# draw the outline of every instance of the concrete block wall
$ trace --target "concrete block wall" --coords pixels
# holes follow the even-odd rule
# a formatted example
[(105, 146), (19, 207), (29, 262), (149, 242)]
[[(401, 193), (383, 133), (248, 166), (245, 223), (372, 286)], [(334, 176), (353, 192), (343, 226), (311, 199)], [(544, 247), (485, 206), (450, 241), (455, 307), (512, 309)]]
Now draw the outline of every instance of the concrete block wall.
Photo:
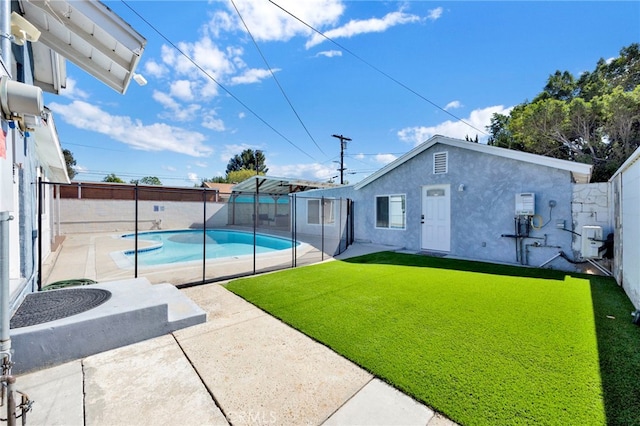
[[(603, 238), (606, 238), (609, 233), (613, 232), (613, 217), (610, 186), (608, 182), (599, 182), (601, 183), (579, 184), (574, 185), (571, 204), (572, 208), (573, 231), (581, 235), (583, 226), (601, 226), (603, 229)], [(580, 256), (582, 237), (574, 234), (572, 245), (572, 249), (576, 255)]]
[[(135, 230), (135, 202), (128, 200), (70, 199), (60, 199), (60, 218), (56, 218), (60, 223), (60, 231), (63, 235), (67, 234), (93, 232), (129, 232)], [(203, 222), (203, 202), (146, 201), (138, 201), (139, 230), (166, 229), (181, 229), (193, 227), (201, 227)], [(207, 226), (227, 226), (227, 205), (223, 203), (207, 203)]]

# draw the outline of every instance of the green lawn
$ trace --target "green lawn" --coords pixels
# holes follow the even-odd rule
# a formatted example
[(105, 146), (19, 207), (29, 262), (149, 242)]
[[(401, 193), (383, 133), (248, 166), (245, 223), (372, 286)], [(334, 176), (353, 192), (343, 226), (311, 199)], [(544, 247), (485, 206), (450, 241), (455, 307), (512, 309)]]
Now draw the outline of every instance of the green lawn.
[(227, 288), (353, 361), (375, 375), (460, 423), (467, 425), (480, 424), (640, 424), (640, 328), (631, 323), (632, 304), (613, 279), (543, 270), (384, 252), (343, 261), (330, 262), (229, 282)]

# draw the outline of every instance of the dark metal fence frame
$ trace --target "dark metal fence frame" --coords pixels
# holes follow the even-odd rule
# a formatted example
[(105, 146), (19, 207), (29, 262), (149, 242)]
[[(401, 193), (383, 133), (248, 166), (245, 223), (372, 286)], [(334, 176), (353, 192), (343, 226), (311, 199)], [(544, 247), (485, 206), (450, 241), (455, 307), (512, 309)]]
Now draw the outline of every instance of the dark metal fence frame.
[[(174, 193), (187, 194), (201, 193), (202, 206), (203, 256), (201, 260), (202, 266), (202, 279), (194, 281), (175, 284), (179, 288), (184, 288), (246, 276), (254, 275), (263, 271), (258, 268), (256, 262), (256, 248), (259, 231), (261, 196), (275, 196), (280, 197), (284, 194), (260, 193), (257, 184), (255, 193), (245, 193), (240, 195), (253, 195), (253, 215), (251, 227), (253, 232), (253, 267), (251, 271), (211, 278), (207, 278), (207, 231), (215, 228), (207, 228), (207, 203), (213, 201), (220, 202), (219, 198), (220, 194), (217, 190), (208, 188), (187, 188), (129, 184), (116, 184), (112, 186), (107, 186), (103, 183), (91, 183), (87, 182), (66, 184), (39, 180), (38, 203), (38, 227), (42, 230), (43, 198), (45, 186), (70, 187), (91, 189), (99, 188), (105, 190), (133, 190), (134, 214), (133, 222), (134, 234), (134, 278), (138, 278), (140, 274), (138, 267), (140, 220), (139, 202), (142, 194), (157, 192), (165, 195)], [(297, 242), (300, 241), (298, 210), (298, 198), (320, 200), (322, 207), (327, 199), (339, 200), (338, 216), (335, 220), (340, 233), (337, 248), (330, 254), (326, 253), (325, 242), (326, 238), (325, 232), (326, 228), (324, 207), (320, 208), (321, 217), (320, 222), (321, 227), (320, 244), (320, 261), (325, 260), (325, 255), (332, 256), (343, 252), (353, 241), (353, 202), (349, 199), (321, 197), (303, 193), (289, 194), (289, 232), (292, 245), (292, 251), (290, 267), (297, 267), (299, 262)], [(38, 289), (42, 289), (43, 249), (43, 240), (39, 237), (39, 256)], [(59, 188), (51, 199), (51, 202), (60, 202), (61, 192)], [(193, 201), (195, 197), (189, 196), (187, 201)], [(52, 208), (48, 210), (53, 214), (56, 210)], [(286, 269), (288, 267), (277, 267), (274, 269)], [(160, 196), (158, 200), (168, 200)], [(62, 219), (57, 217), (58, 225)], [(234, 204), (234, 221), (236, 207)], [(93, 199), (109, 199), (97, 197)], [(230, 198), (227, 204), (232, 204)], [(343, 213), (343, 203), (346, 211)], [(184, 200), (170, 200), (179, 202)], [(152, 196), (149, 200), (155, 200)], [(123, 200), (129, 199), (124, 196)]]

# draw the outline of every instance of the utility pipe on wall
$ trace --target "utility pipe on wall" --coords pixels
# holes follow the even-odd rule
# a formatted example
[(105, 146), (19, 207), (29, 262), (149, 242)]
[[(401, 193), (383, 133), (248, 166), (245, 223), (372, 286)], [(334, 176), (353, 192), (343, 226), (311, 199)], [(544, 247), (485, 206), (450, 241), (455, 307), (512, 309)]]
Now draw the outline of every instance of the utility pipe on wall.
[(0, 212), (0, 355), (1, 359), (10, 358), (11, 341), (10, 338), (10, 285), (9, 262), (9, 221), (14, 219), (10, 212)]
[(0, 41), (1, 56), (4, 66), (4, 67), (8, 74), (11, 75), (11, 60), (12, 56), (11, 45), (11, 1), (2, 1), (0, 4)]

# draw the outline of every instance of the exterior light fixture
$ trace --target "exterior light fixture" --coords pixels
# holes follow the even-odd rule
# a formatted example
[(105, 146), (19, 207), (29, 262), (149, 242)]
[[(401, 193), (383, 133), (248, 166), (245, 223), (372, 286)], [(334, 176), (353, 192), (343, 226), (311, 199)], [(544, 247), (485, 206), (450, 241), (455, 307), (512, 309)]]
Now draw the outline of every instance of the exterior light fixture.
[(140, 74), (134, 73), (133, 75), (133, 79), (137, 84), (141, 86), (145, 86), (147, 83), (147, 79), (146, 81), (145, 77)]

